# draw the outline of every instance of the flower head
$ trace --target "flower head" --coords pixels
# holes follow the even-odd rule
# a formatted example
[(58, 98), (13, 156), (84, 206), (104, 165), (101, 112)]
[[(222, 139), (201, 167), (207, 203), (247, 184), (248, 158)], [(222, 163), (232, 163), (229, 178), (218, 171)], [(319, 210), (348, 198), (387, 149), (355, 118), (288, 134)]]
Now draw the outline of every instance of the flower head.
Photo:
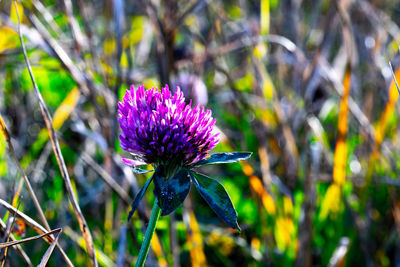
[[(219, 182), (193, 170), (198, 167), (205, 165), (237, 162), (238, 161), (247, 159), (251, 156), (251, 152), (216, 153), (208, 157), (208, 151), (215, 147), (218, 142), (218, 135), (212, 131), (216, 120), (211, 117), (211, 111), (197, 105), (192, 110), (191, 101), (186, 105), (183, 94), (178, 87), (174, 96), (166, 85), (160, 92), (154, 88), (146, 90), (141, 85), (136, 91), (133, 87), (127, 91), (122, 102), (119, 102), (119, 121), (122, 131), (120, 138), (122, 148), (134, 155), (135, 159), (123, 159), (127, 164), (133, 166), (145, 164), (151, 164), (156, 167), (153, 174), (138, 193), (132, 203), (131, 210), (128, 215), (128, 221), (132, 216), (150, 184), (154, 180), (154, 193), (162, 216), (169, 214), (182, 204), (188, 194), (193, 183), (203, 198), (217, 214), (221, 218), (233, 228), (240, 230), (237, 220), (237, 214), (228, 194)], [(133, 170), (138, 173), (146, 172), (146, 170), (134, 167)]]
[(207, 157), (208, 151), (214, 148), (219, 141), (218, 134), (214, 133), (213, 129), (215, 122), (211, 115), (211, 111), (197, 105), (192, 110), (191, 105), (191, 101), (186, 105), (184, 96), (178, 87), (175, 94), (173, 96), (167, 85), (160, 92), (155, 88), (146, 91), (143, 85), (136, 89), (132, 86), (130, 90), (127, 90), (122, 102), (119, 102), (119, 121), (122, 131), (120, 136), (121, 144), (121, 148), (131, 153), (136, 157), (136, 161), (130, 160), (125, 160), (128, 164), (135, 165), (142, 161), (149, 164), (162, 165), (189, 166)]

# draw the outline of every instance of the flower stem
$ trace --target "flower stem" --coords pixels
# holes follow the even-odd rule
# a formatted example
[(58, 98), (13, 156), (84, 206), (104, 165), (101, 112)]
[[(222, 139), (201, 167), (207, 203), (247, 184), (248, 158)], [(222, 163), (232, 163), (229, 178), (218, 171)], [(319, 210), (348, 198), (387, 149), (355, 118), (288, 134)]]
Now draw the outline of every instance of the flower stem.
[(161, 209), (158, 204), (158, 200), (156, 197), (153, 207), (150, 220), (147, 227), (143, 243), (142, 244), (135, 267), (143, 267), (150, 247), (150, 243), (152, 238), (155, 231), (156, 225), (159, 218), (160, 217)]

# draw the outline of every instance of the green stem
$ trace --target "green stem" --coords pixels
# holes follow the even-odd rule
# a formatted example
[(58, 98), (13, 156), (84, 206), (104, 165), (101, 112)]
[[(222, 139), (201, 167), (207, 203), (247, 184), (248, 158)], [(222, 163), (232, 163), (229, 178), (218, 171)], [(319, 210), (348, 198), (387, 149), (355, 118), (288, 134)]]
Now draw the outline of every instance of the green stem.
[(158, 200), (156, 197), (153, 207), (150, 220), (147, 227), (143, 243), (142, 244), (138, 257), (137, 261), (135, 265), (137, 267), (141, 266), (140, 267), (144, 266), (145, 261), (150, 247), (150, 243), (154, 233), (155, 232), (156, 224), (159, 218), (161, 213), (161, 209), (158, 204)]

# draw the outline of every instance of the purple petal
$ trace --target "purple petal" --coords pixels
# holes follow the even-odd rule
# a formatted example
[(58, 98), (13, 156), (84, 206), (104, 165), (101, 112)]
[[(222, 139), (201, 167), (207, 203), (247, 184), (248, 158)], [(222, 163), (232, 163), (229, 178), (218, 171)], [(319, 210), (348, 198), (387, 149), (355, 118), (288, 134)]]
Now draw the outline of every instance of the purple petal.
[(129, 166), (137, 166), (146, 165), (146, 163), (142, 161), (130, 159), (128, 158), (122, 158), (122, 159), (124, 162), (125, 163)]

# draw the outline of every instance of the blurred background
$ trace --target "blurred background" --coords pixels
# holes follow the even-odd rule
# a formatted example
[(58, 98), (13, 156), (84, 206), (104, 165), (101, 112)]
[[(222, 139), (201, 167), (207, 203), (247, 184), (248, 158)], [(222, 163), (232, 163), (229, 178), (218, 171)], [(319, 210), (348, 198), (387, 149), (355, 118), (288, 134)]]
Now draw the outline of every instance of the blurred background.
[[(15, 6), (12, 1), (4, 0), (0, 2), (0, 113), (8, 130), (17, 161), (13, 157), (4, 132), (0, 140), (0, 241), (17, 240), (37, 235), (49, 229), (63, 228), (58, 240), (59, 245), (50, 256), (48, 266), (66, 266), (68, 259), (76, 266), (91, 266), (89, 239), (78, 227), (84, 217), (90, 231), (99, 266), (130, 266), (136, 261), (154, 200), (152, 184), (131, 222), (125, 223), (132, 199), (151, 174), (136, 174), (120, 160), (128, 154), (120, 149), (117, 104), (130, 85), (181, 87), (187, 98), (212, 110), (222, 139), (214, 152), (253, 151), (253, 156), (245, 162), (203, 168), (202, 172), (223, 183), (237, 210), (242, 233), (232, 230), (217, 217), (194, 189), (182, 206), (170, 216), (160, 218), (147, 261), (148, 266), (392, 266), (400, 265), (400, 138), (398, 96), (391, 69), (399, 81), (400, 3), (394, 0), (266, 0), (256, 1), (190, 0), (87, 1), (77, 0), (22, 1)], [(18, 11), (27, 52), (38, 87), (53, 119), (53, 125), (65, 164), (57, 161), (41, 109), (27, 69), (17, 29)], [(38, 265), (49, 246), (43, 238), (8, 249), (4, 266)], [(32, 187), (31, 192), (17, 167), (22, 166)], [(81, 216), (71, 202), (74, 198), (80, 204)], [(39, 205), (35, 205), (32, 195), (36, 196)], [(0, 251), (3, 262), (5, 249)], [(40, 214), (41, 207), (46, 220)]]

